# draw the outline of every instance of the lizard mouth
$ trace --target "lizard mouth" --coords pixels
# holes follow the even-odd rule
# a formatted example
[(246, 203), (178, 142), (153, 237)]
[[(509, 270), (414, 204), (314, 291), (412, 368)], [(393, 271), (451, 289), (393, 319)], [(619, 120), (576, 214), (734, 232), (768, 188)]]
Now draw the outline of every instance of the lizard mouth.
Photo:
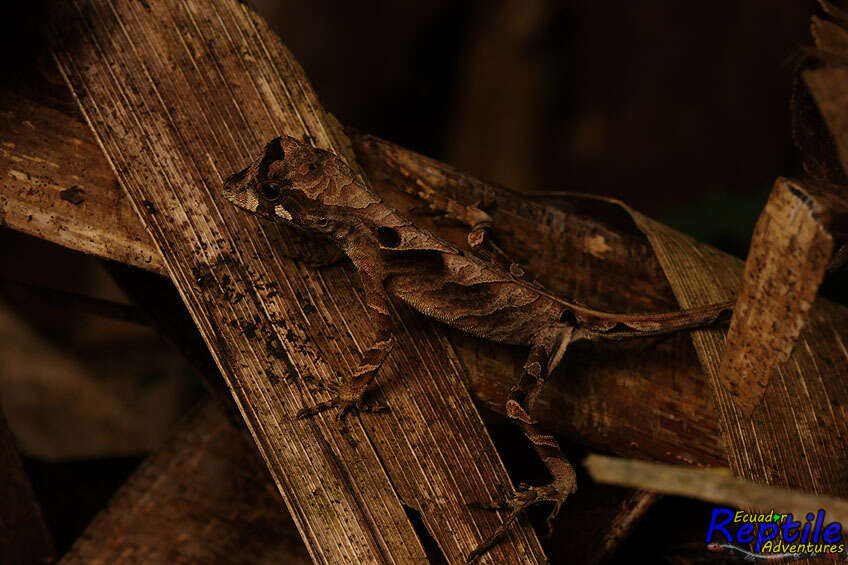
[(259, 199), (250, 191), (240, 187), (232, 187), (225, 185), (222, 192), (223, 197), (233, 205), (251, 212), (257, 212), (259, 207)]

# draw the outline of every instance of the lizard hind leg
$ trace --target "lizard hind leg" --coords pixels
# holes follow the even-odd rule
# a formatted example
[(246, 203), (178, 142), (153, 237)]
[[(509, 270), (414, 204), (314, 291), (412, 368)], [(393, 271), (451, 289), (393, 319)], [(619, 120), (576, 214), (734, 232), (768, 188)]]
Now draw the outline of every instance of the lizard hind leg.
[(507, 516), (498, 528), (469, 555), (468, 562), (472, 561), (493, 547), (506, 532), (511, 523), (528, 507), (543, 502), (553, 503), (553, 507), (547, 518), (548, 536), (552, 531), (553, 523), (567, 497), (576, 490), (576, 476), (573, 468), (562, 451), (557, 441), (552, 435), (545, 433), (531, 417), (533, 407), (544, 384), (546, 376), (552, 373), (561, 360), (573, 335), (573, 328), (564, 324), (540, 331), (536, 336), (519, 382), (511, 391), (507, 403), (507, 414), (515, 419), (550, 473), (553, 479), (550, 483), (539, 486), (522, 486), (502, 504), (485, 505), (481, 508), (508, 511)]
[(515, 277), (522, 278), (526, 273), (522, 266), (500, 247), (496, 243), (493, 235), (494, 223), (488, 214), (474, 207), (468, 207), (477, 213), (469, 213), (468, 220), (470, 228), (467, 238), (468, 245), (476, 252), (488, 257), (491, 262), (500, 263)]

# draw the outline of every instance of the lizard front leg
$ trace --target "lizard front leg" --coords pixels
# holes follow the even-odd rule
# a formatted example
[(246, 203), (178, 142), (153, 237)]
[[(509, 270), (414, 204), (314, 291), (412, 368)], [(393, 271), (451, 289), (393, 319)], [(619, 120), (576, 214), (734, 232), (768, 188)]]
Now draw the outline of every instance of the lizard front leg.
[(476, 205), (465, 205), (440, 193), (420, 192), (411, 192), (426, 201), (426, 208), (438, 218), (460, 222), (469, 228), (467, 239), (468, 246), (476, 252), (494, 262), (499, 259), (503, 266), (516, 276), (523, 276), (524, 270), (518, 263), (496, 244), (493, 234), (494, 228), (494, 220), (488, 213)]
[(521, 485), (517, 491), (503, 503), (480, 506), (486, 509), (508, 511), (508, 515), (498, 528), (468, 556), (469, 563), (483, 554), (496, 544), (519, 514), (530, 506), (544, 502), (553, 503), (553, 507), (547, 518), (548, 536), (552, 531), (553, 523), (567, 497), (576, 490), (576, 476), (573, 468), (562, 451), (556, 439), (551, 435), (543, 432), (530, 415), (547, 376), (552, 373), (561, 360), (573, 335), (573, 328), (564, 324), (540, 331), (536, 336), (519, 382), (511, 391), (507, 403), (507, 414), (517, 422), (554, 479), (549, 483), (538, 487)]
[(375, 341), (364, 354), (356, 370), (347, 376), (343, 376), (340, 384), (330, 387), (334, 394), (331, 399), (300, 410), (297, 414), (298, 419), (309, 417), (335, 407), (341, 408), (337, 417), (340, 421), (348, 413), (355, 410), (364, 411), (379, 411), (385, 407), (375, 409), (364, 407), (363, 400), (379, 370), (393, 347), (393, 337), (391, 319), (389, 315), (388, 298), (382, 283), (373, 273), (377, 270), (367, 269), (360, 269), (360, 276), (365, 292), (366, 305), (370, 319), (374, 322), (377, 332)]
[(469, 226), (469, 232), (466, 239), (469, 246), (476, 252), (489, 256), (490, 260), (494, 262), (498, 259), (514, 276), (520, 277), (524, 275), (524, 270), (521, 265), (502, 249), (495, 241), (494, 234), (494, 220), (488, 213), (476, 206), (472, 205), (464, 207), (464, 212), (459, 219)]

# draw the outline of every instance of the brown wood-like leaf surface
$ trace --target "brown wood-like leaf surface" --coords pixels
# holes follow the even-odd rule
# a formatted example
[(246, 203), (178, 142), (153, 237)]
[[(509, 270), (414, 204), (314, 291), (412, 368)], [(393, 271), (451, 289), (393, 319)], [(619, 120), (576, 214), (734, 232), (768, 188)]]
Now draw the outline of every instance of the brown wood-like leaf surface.
[[(503, 239), (536, 264), (547, 286), (600, 307), (624, 310), (674, 309), (677, 295), (682, 305), (707, 303), (733, 296), (740, 287), (741, 263), (645, 219), (640, 222), (660, 252), (661, 268), (650, 247), (621, 227), (619, 218), (611, 223), (584, 221), (591, 212), (575, 203), (571, 214), (540, 214), (536, 204), (518, 204), (499, 189), (407, 154), (394, 168), (379, 165), (384, 156), (375, 153), (373, 171), (381, 171), (389, 185), (404, 176), (432, 187), (447, 179), (447, 188), (475, 203), (474, 195), (489, 195), (491, 201), (511, 203), (498, 206), (493, 214), (516, 218)], [(766, 393), (767, 418), (755, 412), (752, 423), (721, 410), (734, 464), (747, 476), (771, 476), (777, 482), (810, 484), (824, 492), (837, 492), (842, 465), (832, 455), (844, 452), (844, 386), (840, 382), (845, 361), (836, 339), (845, 334), (844, 310), (819, 299), (812, 309), (812, 327), (802, 332), (797, 351), (786, 365), (792, 370)], [(649, 457), (705, 462), (722, 460), (722, 453), (715, 436), (716, 422), (697, 371), (686, 353), (677, 355), (679, 369), (669, 373), (659, 361), (654, 371), (661, 380), (652, 382), (650, 370), (643, 379), (638, 375), (652, 360), (651, 355), (621, 356), (618, 346), (616, 359), (606, 359), (607, 382), (597, 376), (591, 355), (572, 364), (575, 368), (562, 383), (555, 382), (553, 414), (567, 414), (565, 428), (587, 443)], [(74, 187), (72, 175), (47, 187), (42, 180), (62, 177), (62, 168), (39, 163), (44, 177), (7, 176), (7, 171), (24, 171), (31, 163), (4, 161), (2, 201), (7, 224), (77, 248), (120, 259), (126, 251), (131, 257), (140, 248), (155, 249), (151, 243), (124, 236), (129, 231), (148, 237), (131, 215), (110, 228), (109, 219), (115, 210), (132, 210), (117, 191), (111, 201), (74, 204), (57, 196), (60, 191)], [(507, 369), (513, 361), (510, 352), (475, 341), (467, 346), (466, 364), (474, 369), (473, 379), (486, 398), (497, 399), (496, 388), (508, 388)], [(716, 329), (696, 332), (696, 343), (702, 358), (714, 363), (721, 347), (721, 334)], [(29, 227), (32, 210), (45, 216), (37, 230)], [(138, 259), (136, 263), (163, 270), (164, 264), (158, 255), (148, 263)], [(67, 221), (80, 223), (82, 230), (64, 232), (62, 228)], [(49, 143), (49, 124), (59, 118), (42, 122)], [(19, 154), (4, 146), (4, 155), (18, 158)], [(664, 266), (672, 286), (662, 283)], [(118, 237), (114, 248), (100, 243)], [(494, 386), (486, 379), (490, 375), (499, 378)], [(615, 386), (616, 379), (625, 379), (626, 386)], [(411, 163), (418, 166), (410, 171), (401, 170)], [(55, 151), (57, 165), (64, 150)], [(560, 392), (571, 384), (569, 395)], [(822, 433), (830, 425), (833, 434)], [(615, 408), (632, 408), (630, 413)]]
[[(718, 373), (725, 344), (725, 330), (716, 328), (691, 331), (696, 350), (712, 385), (723, 436), (732, 470), (742, 478), (758, 483), (796, 488), (814, 493), (845, 497), (848, 492), (848, 459), (844, 456), (848, 442), (848, 355), (845, 338), (848, 333), (848, 310), (819, 298), (813, 304), (806, 324), (789, 359), (778, 366), (761, 402), (750, 416), (745, 416), (719, 380)], [(742, 262), (682, 235), (631, 210), (631, 214), (650, 239), (682, 306), (689, 307), (729, 298), (742, 288)]]
[(797, 490), (761, 485), (735, 478), (725, 469), (693, 469), (669, 465), (590, 454), (583, 462), (593, 480), (603, 483), (650, 490), (655, 492), (695, 498), (716, 504), (723, 504), (752, 509), (759, 512), (774, 512), (780, 514), (790, 514), (799, 519), (808, 513), (823, 509), (827, 512), (827, 522), (845, 523), (848, 518), (848, 500), (830, 496), (818, 496)]
[[(374, 137), (350, 131), (357, 156), (380, 195), (438, 235), (464, 247), (468, 228), (447, 222), (435, 222), (414, 212), (427, 202), (448, 197), (464, 204), (483, 203), (497, 223), (496, 241), (548, 287), (565, 296), (574, 296), (589, 304), (622, 311), (662, 311), (674, 308), (675, 299), (647, 240), (623, 211), (615, 209), (620, 217), (595, 219), (595, 210), (585, 199), (573, 200), (562, 210), (527, 200), (506, 189), (480, 181), (449, 166)], [(726, 462), (706, 382), (687, 334), (679, 334), (658, 342), (606, 345), (571, 351), (567, 373), (552, 381), (538, 402), (538, 417), (544, 426), (573, 441), (601, 451), (673, 462), (714, 465)], [(56, 187), (69, 187), (81, 182), (73, 167), (46, 167), (43, 161), (62, 162), (61, 148), (47, 134), (53, 127), (80, 132), (66, 146), (95, 145), (86, 125), (73, 122), (81, 119), (64, 110), (65, 99), (45, 101), (36, 96), (50, 87), (38, 81), (25, 94), (4, 95), (2, 135), (14, 145), (0, 162), (0, 201), (9, 227), (79, 250), (164, 273), (164, 263), (152, 242), (112, 176), (100, 183), (90, 178), (80, 184), (88, 195), (84, 203), (75, 207), (60, 199)], [(523, 349), (508, 348), (450, 330), (447, 334), (465, 366), (472, 391), (490, 409), (503, 413), (505, 400), (527, 353)], [(93, 150), (86, 171), (110, 170), (105, 158)], [(30, 213), (45, 217), (42, 225), (27, 221)], [(70, 225), (79, 226), (70, 237), (64, 227)], [(133, 262), (134, 258), (150, 256), (152, 260)], [(109, 240), (123, 244), (100, 245)]]
[(803, 67), (793, 95), (793, 117), (796, 142), (804, 157), (805, 168), (815, 178), (844, 184), (848, 170), (848, 94), (848, 26), (844, 10), (825, 0), (819, 0), (820, 5), (831, 20), (815, 16), (811, 19), (811, 34), (816, 48)]
[[(114, 174), (99, 147), (93, 141), (90, 129), (84, 122), (72, 118), (76, 113), (68, 98), (45, 101), (37, 96), (50, 89), (50, 84), (45, 80), (27, 89), (4, 90), (2, 94), (0, 120), (3, 142), (0, 146), (0, 176), (3, 190), (0, 196), (0, 224), (77, 250), (166, 274), (161, 255), (117, 184)], [(76, 205), (60, 197), (65, 192), (73, 189), (82, 190), (82, 201)]]
[[(725, 330), (721, 328), (698, 329), (691, 332), (692, 340), (712, 388), (728, 458), (735, 473), (748, 480), (844, 497), (848, 489), (844, 478), (848, 472), (848, 460), (844, 457), (848, 444), (846, 413), (848, 409), (848, 352), (844, 339), (848, 331), (847, 309), (818, 298), (811, 309), (809, 323), (805, 326), (789, 359), (780, 365), (760, 405), (749, 417), (744, 415), (729, 393), (719, 382), (718, 371), (725, 345)], [(625, 210), (648, 238), (681, 307), (686, 308), (728, 300), (737, 295), (742, 287), (742, 262), (652, 220), (621, 203), (610, 199), (591, 197)]]
[(744, 416), (748, 417), (760, 401), (775, 369), (787, 360), (806, 321), (836, 245), (829, 229), (845, 223), (848, 201), (842, 199), (841, 188), (808, 181), (801, 181), (779, 178), (757, 223), (746, 262), (742, 288), (727, 337), (717, 379)]
[[(115, 0), (74, 2), (54, 28), (56, 59), (133, 206), (164, 258), (164, 263), (219, 366), (314, 559), (320, 562), (408, 562), (425, 560), (425, 554), (404, 507), (416, 510), (449, 562), (459, 562), (499, 524), (499, 514), (470, 510), (468, 502), (497, 500), (512, 487), (465, 388), (458, 363), (446, 342), (433, 332), (433, 324), (404, 310), (394, 315), (398, 340), (380, 378), (380, 395), (393, 411), (352, 420), (340, 431), (329, 416), (301, 422), (293, 418), (299, 409), (329, 397), (322, 385), (354, 367), (373, 335), (359, 294), (343, 266), (316, 272), (284, 257), (285, 235), (276, 226), (257, 221), (224, 202), (218, 192), (225, 176), (244, 167), (269, 139), (283, 133), (312, 139), (317, 146), (341, 152), (345, 143), (321, 108), (296, 62), (262, 21), (236, 0), (135, 2)], [(524, 518), (484, 560), (534, 562), (543, 560), (540, 544)]]
[(848, 226), (840, 214), (845, 205), (845, 186), (848, 182), (848, 26), (846, 11), (824, 0), (818, 0), (823, 9), (834, 21), (814, 17), (811, 26), (818, 57), (810, 57), (796, 84), (793, 100), (793, 117), (796, 141), (804, 159), (805, 168), (814, 179), (837, 185), (817, 191), (817, 207), (828, 212), (822, 218), (824, 228), (834, 238), (832, 255), (827, 270), (837, 269), (848, 261)]
[(267, 476), (263, 463), (244, 433), (232, 427), (219, 408), (207, 399), (201, 403), (189, 420), (182, 424), (169, 442), (146, 461), (112, 498), (107, 509), (99, 514), (60, 562), (64, 564), (158, 563), (163, 565), (196, 563), (255, 564), (305, 564), (311, 561), (294, 525)]

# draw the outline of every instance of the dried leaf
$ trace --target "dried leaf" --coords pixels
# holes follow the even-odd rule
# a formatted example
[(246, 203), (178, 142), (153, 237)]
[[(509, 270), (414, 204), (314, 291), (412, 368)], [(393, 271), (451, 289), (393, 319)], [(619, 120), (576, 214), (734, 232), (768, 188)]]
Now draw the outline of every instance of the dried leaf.
[(761, 400), (774, 370), (787, 360), (805, 323), (834, 250), (834, 240), (829, 232), (832, 220), (842, 219), (848, 211), (848, 202), (836, 198), (841, 189), (831, 186), (780, 178), (776, 182), (768, 202), (757, 224), (746, 263), (742, 290), (735, 309), (717, 378), (746, 418)]
[(820, 509), (825, 509), (828, 522), (844, 523), (848, 516), (848, 499), (817, 495), (795, 490), (771, 487), (737, 479), (728, 473), (713, 469), (694, 469), (642, 461), (616, 458), (593, 454), (585, 459), (584, 464), (592, 478), (598, 482), (648, 490), (665, 494), (689, 497), (717, 504), (725, 504), (737, 507), (750, 508), (758, 512), (774, 511), (780, 514), (791, 514), (797, 518)]

